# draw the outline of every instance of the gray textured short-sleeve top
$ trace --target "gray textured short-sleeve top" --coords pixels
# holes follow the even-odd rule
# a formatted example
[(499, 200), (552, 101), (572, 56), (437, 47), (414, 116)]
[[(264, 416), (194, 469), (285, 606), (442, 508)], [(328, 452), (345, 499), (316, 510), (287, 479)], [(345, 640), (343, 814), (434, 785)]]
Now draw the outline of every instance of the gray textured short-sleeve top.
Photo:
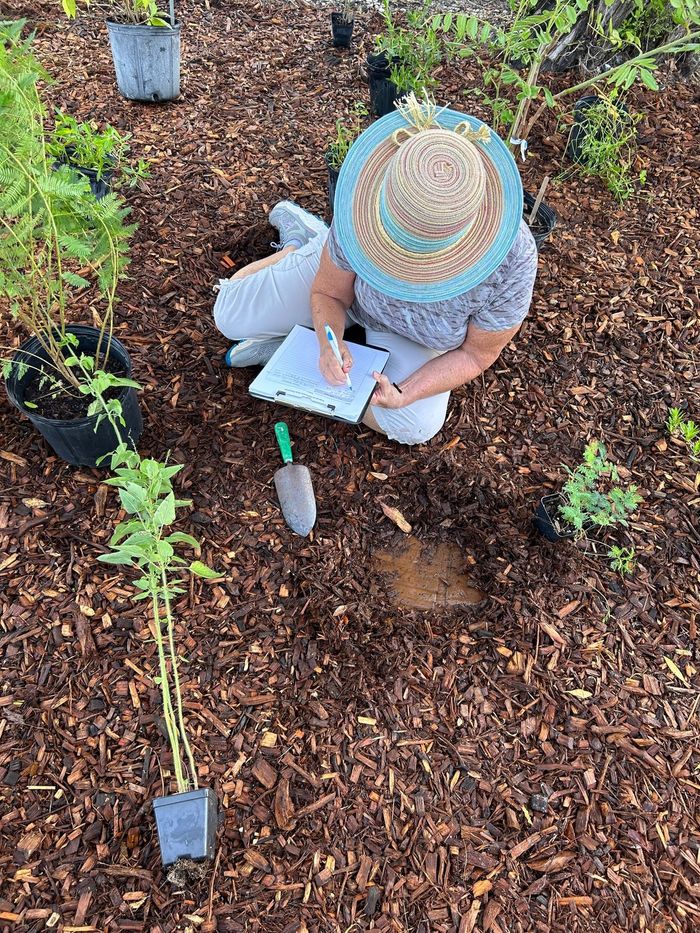
[[(478, 286), (455, 298), (428, 303), (404, 302), (381, 293), (357, 276), (354, 283), (355, 299), (351, 310), (353, 318), (363, 326), (400, 334), (423, 346), (440, 351), (455, 349), (464, 342), (470, 322), (480, 329), (495, 332), (519, 325), (528, 313), (537, 269), (537, 252), (534, 240), (526, 223), (522, 221), (514, 243), (502, 264)], [(343, 271), (353, 272), (340, 247), (335, 230), (332, 224), (326, 243), (332, 262)]]

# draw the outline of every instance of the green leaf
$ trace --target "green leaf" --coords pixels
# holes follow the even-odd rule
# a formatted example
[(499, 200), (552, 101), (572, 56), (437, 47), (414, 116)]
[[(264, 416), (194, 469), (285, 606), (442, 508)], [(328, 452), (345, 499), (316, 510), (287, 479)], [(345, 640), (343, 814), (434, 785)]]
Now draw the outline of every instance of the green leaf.
[(207, 579), (215, 579), (220, 578), (224, 575), (213, 570), (200, 561), (195, 561), (190, 564), (189, 569), (194, 575)]
[(63, 271), (61, 275), (64, 281), (65, 281), (69, 284), (79, 288), (84, 288), (89, 286), (90, 282), (83, 277), (75, 273), (68, 271)]
[(175, 507), (175, 497), (171, 491), (159, 504), (154, 515), (154, 522), (161, 527), (170, 525), (175, 519), (176, 512)]
[(104, 563), (114, 565), (132, 565), (133, 561), (133, 556), (121, 551), (100, 555), (98, 555), (97, 560)]
[(119, 493), (122, 506), (128, 514), (133, 514), (138, 513), (143, 507), (146, 497), (145, 491), (139, 487), (132, 483), (128, 483), (126, 488), (119, 489)]
[(175, 532), (169, 536), (166, 540), (172, 544), (177, 543), (182, 543), (187, 544), (197, 550), (200, 548), (200, 544), (197, 539), (190, 535), (182, 532)]
[(659, 91), (659, 85), (655, 78), (651, 72), (645, 69), (640, 69), (639, 75), (643, 84), (648, 88), (655, 91)]

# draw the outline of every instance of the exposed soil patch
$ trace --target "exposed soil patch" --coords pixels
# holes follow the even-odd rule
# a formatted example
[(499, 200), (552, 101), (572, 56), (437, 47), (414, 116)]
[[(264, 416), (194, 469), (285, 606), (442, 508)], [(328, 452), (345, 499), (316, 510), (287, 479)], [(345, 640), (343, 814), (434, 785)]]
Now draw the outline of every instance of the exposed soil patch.
[(392, 551), (379, 551), (374, 554), (399, 606), (411, 609), (426, 610), (479, 603), (484, 597), (483, 593), (471, 585), (467, 574), (465, 553), (458, 547), (444, 542), (424, 546), (416, 537), (409, 537), (404, 546)]

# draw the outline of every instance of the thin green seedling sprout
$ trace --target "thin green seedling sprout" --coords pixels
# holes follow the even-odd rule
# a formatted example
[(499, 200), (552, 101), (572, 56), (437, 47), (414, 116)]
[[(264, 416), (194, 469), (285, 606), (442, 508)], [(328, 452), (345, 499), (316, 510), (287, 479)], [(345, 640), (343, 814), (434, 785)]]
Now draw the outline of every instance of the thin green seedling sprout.
[(685, 442), (690, 458), (695, 462), (700, 462), (700, 426), (694, 421), (687, 418), (680, 408), (674, 407), (669, 410), (666, 424), (667, 430), (671, 436), (678, 437)]

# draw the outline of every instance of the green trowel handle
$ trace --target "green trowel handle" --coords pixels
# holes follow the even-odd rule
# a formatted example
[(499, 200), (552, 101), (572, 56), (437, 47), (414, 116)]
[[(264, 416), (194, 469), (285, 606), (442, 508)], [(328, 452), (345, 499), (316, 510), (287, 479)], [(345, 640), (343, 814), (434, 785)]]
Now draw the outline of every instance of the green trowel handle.
[(284, 463), (288, 464), (293, 462), (293, 457), (292, 452), (291, 441), (288, 428), (285, 422), (277, 422), (274, 427), (277, 440)]

